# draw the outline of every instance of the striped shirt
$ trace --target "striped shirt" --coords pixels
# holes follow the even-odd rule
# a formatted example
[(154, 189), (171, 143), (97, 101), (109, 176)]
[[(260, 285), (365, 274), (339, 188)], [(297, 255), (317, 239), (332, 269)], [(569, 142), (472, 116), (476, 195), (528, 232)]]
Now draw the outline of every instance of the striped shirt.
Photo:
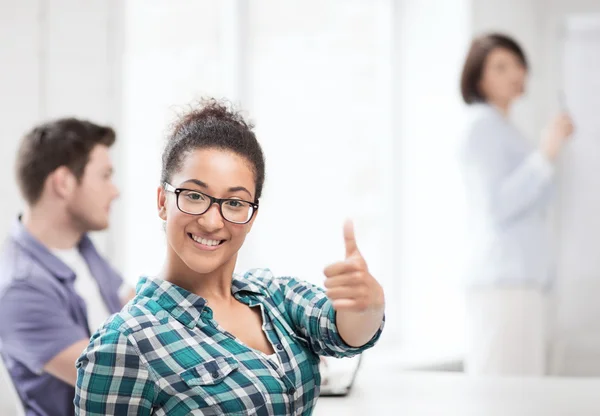
[(78, 376), (74, 404), (78, 415), (132, 414), (141, 415), (310, 415), (315, 405), (320, 385), (319, 356), (350, 357), (372, 347), (380, 336), (384, 323), (370, 342), (360, 348), (349, 347), (340, 337), (335, 322), (335, 310), (321, 288), (292, 278), (275, 278), (268, 269), (254, 269), (242, 276), (234, 275), (232, 281), (232, 294), (241, 303), (261, 308), (264, 332), (275, 350), (278, 360), (271, 359), (263, 353), (245, 345), (216, 322), (206, 300), (164, 280), (142, 278), (137, 287), (137, 295), (119, 314), (115, 315), (92, 336), (90, 343), (77, 362)]

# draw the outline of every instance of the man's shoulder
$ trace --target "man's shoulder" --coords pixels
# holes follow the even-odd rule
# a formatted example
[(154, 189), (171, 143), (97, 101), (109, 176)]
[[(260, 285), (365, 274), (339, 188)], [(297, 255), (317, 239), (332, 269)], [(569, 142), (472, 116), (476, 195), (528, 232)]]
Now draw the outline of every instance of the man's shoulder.
[(35, 284), (40, 280), (45, 280), (52, 277), (51, 273), (43, 267), (38, 260), (11, 238), (9, 238), (4, 243), (0, 251), (0, 287), (15, 282), (23, 282), (30, 281)]

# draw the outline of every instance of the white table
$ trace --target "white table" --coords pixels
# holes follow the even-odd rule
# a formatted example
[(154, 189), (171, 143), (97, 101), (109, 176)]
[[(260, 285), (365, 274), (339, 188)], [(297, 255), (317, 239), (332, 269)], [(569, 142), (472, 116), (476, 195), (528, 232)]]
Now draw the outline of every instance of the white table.
[(370, 416), (389, 415), (412, 416), (416, 415), (467, 416), (594, 416), (600, 415), (600, 378), (472, 378), (460, 373), (410, 372), (381, 368), (365, 368), (359, 373), (354, 388), (346, 398), (320, 397), (314, 413), (315, 416), (347, 415), (365, 415)]

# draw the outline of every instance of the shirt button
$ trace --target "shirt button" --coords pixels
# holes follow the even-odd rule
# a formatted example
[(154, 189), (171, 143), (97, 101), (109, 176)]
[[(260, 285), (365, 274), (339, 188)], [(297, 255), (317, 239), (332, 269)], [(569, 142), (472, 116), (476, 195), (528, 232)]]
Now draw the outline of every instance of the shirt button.
[(288, 389), (288, 394), (293, 395), (295, 394), (296, 390), (296, 389), (292, 387)]
[(283, 348), (282, 344), (277, 344), (276, 347), (276, 349), (280, 351), (284, 349)]
[(210, 375), (214, 378), (218, 378), (219, 377), (219, 373), (218, 372), (214, 372)]

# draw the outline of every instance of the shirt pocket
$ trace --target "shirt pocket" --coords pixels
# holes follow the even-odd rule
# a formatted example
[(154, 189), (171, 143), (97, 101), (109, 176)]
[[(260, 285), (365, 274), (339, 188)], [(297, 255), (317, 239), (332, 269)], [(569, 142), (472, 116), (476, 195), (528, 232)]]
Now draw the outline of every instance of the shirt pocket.
[(220, 356), (186, 370), (179, 375), (188, 387), (190, 396), (199, 396), (200, 400), (193, 400), (198, 404), (199, 408), (216, 414), (237, 415), (247, 415), (262, 414), (266, 400), (264, 395), (251, 375), (240, 367), (239, 362), (232, 357)]

